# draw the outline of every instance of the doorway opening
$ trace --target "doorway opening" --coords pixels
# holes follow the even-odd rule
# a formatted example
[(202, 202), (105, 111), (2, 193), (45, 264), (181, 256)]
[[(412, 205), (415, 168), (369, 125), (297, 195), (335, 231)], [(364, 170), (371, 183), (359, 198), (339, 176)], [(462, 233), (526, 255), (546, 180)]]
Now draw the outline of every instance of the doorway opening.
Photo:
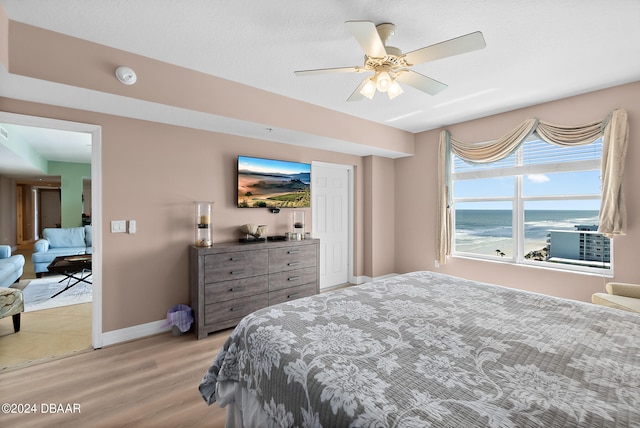
[[(102, 172), (101, 159), (101, 127), (96, 125), (65, 121), (47, 118), (0, 112), (0, 123), (37, 129), (44, 135), (49, 131), (53, 132), (60, 131), (83, 134), (90, 139), (90, 173), (82, 177), (78, 186), (82, 194), (79, 198), (79, 216), (83, 226), (91, 224), (92, 230), (92, 284), (90, 309), (85, 312), (85, 321), (90, 324), (90, 340), (91, 348), (102, 348), (102, 274), (101, 181)], [(26, 260), (30, 261), (34, 242), (42, 236), (42, 230), (46, 227), (65, 227), (64, 221), (65, 215), (63, 206), (70, 205), (64, 203), (63, 184), (54, 183), (61, 178), (54, 175), (50, 176), (54, 184), (43, 184), (39, 178), (27, 184), (28, 172), (23, 175), (12, 173), (4, 173), (0, 170), (0, 174), (15, 181), (16, 201), (15, 209), (16, 241), (18, 252), (22, 251)], [(19, 335), (26, 331), (29, 313), (25, 313)], [(62, 212), (60, 218), (55, 218), (56, 205), (60, 205)], [(43, 315), (52, 309), (40, 311)], [(71, 313), (72, 309), (66, 309), (65, 313)], [(79, 307), (83, 305), (73, 305)]]

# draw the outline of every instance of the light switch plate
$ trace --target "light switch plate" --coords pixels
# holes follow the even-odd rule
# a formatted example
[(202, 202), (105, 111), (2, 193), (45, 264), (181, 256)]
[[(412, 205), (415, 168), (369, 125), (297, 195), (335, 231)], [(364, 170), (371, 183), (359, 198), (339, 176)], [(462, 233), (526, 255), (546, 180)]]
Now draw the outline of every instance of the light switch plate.
[(117, 220), (115, 221), (111, 221), (111, 233), (125, 233), (126, 231), (126, 221), (124, 220)]

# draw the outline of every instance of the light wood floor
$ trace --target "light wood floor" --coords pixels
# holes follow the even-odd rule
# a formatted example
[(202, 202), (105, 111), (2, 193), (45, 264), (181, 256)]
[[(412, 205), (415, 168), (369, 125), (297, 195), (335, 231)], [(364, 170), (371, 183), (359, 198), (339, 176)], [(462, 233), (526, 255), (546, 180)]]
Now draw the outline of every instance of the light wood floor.
[[(192, 333), (176, 337), (166, 333), (139, 340), (82, 353), (58, 360), (0, 373), (0, 402), (36, 404), (37, 414), (0, 414), (0, 426), (5, 427), (160, 427), (224, 427), (225, 411), (214, 404), (208, 407), (198, 392), (199, 382), (231, 331), (225, 330), (198, 341)], [(50, 408), (46, 402), (79, 407), (81, 413), (54, 414), (41, 412), (43, 402), (46, 410)]]

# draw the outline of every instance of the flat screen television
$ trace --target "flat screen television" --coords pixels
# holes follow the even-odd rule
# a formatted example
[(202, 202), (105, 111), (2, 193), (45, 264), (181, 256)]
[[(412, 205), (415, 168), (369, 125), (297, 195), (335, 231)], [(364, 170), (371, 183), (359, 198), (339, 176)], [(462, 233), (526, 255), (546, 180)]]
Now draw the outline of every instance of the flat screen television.
[(243, 156), (238, 156), (237, 169), (237, 203), (239, 208), (297, 208), (310, 207), (310, 187), (311, 165), (307, 163), (303, 163)]

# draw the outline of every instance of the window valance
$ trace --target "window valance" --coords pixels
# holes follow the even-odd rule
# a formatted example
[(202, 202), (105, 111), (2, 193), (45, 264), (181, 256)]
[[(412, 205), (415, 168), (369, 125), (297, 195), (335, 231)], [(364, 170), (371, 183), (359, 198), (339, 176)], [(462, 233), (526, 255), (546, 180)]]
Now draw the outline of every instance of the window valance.
[(469, 143), (453, 138), (446, 129), (440, 133), (438, 183), (439, 195), (437, 220), (439, 232), (437, 239), (437, 258), (439, 263), (446, 264), (446, 258), (451, 252), (452, 219), (451, 212), (452, 197), (451, 192), (451, 152), (466, 161), (476, 163), (489, 163), (505, 158), (517, 150), (528, 137), (535, 132), (541, 139), (550, 144), (562, 146), (572, 146), (589, 144), (603, 136), (602, 171), (602, 196), (598, 231), (611, 238), (616, 235), (624, 235), (626, 227), (626, 210), (622, 185), (624, 162), (628, 141), (628, 124), (626, 110), (616, 109), (603, 120), (582, 125), (565, 127), (551, 124), (535, 118), (529, 118), (505, 136), (488, 143)]

